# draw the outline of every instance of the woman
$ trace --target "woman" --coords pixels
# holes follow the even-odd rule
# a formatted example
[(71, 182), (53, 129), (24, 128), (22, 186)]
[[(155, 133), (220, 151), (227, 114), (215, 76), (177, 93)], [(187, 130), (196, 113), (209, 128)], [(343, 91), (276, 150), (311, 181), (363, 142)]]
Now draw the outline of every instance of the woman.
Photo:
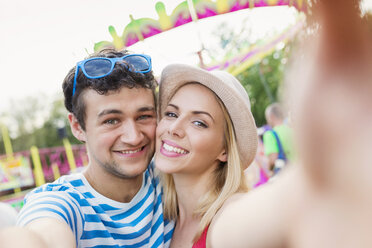
[(238, 192), (247, 192), (247, 187), (243, 171), (254, 159), (257, 147), (257, 133), (255, 123), (250, 108), (249, 98), (245, 90), (237, 79), (228, 73), (224, 72), (210, 72), (194, 67), (178, 64), (173, 64), (165, 68), (162, 73), (160, 85), (160, 99), (159, 114), (160, 120), (157, 130), (157, 144), (155, 162), (158, 169), (164, 173), (165, 218), (175, 220), (177, 224), (173, 234), (171, 247), (180, 247), (205, 247), (206, 237), (208, 227), (217, 212), (228, 198)]

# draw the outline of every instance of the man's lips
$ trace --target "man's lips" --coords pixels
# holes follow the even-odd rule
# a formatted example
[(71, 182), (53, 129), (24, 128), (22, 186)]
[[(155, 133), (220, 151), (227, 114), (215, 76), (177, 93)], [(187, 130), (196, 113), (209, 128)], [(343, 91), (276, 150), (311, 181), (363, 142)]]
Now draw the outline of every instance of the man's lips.
[(118, 150), (114, 150), (114, 152), (127, 157), (135, 157), (143, 154), (147, 148), (149, 146), (145, 145), (137, 148), (127, 149)]

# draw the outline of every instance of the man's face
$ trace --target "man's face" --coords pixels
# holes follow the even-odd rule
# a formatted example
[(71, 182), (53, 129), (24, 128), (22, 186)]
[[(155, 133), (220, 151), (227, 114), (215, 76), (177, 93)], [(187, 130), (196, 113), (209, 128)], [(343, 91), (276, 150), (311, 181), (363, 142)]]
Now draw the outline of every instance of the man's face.
[(85, 111), (86, 115), (85, 119), (86, 127), (85, 131), (81, 132), (81, 139), (86, 142), (90, 161), (90, 166), (99, 173), (100, 171), (122, 178), (134, 178), (142, 174), (147, 167), (154, 153), (154, 142), (156, 126), (156, 116), (155, 105), (153, 95), (151, 89), (137, 88), (131, 89), (124, 87), (119, 91), (115, 92), (110, 92), (105, 95), (100, 95), (96, 91), (88, 89), (83, 95), (86, 108)]

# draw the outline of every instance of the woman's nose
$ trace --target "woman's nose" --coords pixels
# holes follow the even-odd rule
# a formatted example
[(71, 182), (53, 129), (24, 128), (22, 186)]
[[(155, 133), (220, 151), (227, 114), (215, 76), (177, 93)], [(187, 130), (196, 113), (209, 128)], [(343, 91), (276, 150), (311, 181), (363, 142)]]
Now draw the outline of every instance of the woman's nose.
[(170, 135), (175, 136), (181, 138), (183, 138), (185, 136), (184, 125), (184, 121), (182, 119), (178, 118), (169, 125), (169, 127), (168, 131)]

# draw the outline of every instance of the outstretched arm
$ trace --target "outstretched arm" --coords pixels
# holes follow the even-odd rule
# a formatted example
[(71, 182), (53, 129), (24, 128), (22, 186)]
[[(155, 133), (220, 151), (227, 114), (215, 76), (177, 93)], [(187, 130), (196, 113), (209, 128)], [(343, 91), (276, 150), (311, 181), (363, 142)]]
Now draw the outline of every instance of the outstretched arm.
[(287, 170), (272, 183), (261, 187), (243, 196), (230, 199), (219, 212), (211, 224), (207, 238), (209, 247), (253, 247), (257, 248), (276, 247), (371, 247), (372, 241), (367, 228), (372, 222), (370, 193), (372, 189), (372, 183), (370, 179), (372, 172), (370, 153), (372, 145), (372, 109), (372, 50), (371, 34), (362, 22), (356, 0), (341, 1), (337, 0), (317, 0), (315, 6), (315, 17), (320, 26), (319, 34), (303, 48), (308, 56), (305, 64), (297, 63), (303, 73), (295, 71), (293, 79), (297, 98), (293, 101), (297, 107), (294, 118), (297, 132), (300, 164)]
[(15, 227), (7, 228), (0, 230), (0, 241), (1, 247), (7, 247), (22, 248), (26, 247), (35, 248), (67, 248), (76, 247), (75, 239), (71, 230), (67, 224), (55, 219), (49, 218), (42, 218), (33, 221), (24, 227)]

